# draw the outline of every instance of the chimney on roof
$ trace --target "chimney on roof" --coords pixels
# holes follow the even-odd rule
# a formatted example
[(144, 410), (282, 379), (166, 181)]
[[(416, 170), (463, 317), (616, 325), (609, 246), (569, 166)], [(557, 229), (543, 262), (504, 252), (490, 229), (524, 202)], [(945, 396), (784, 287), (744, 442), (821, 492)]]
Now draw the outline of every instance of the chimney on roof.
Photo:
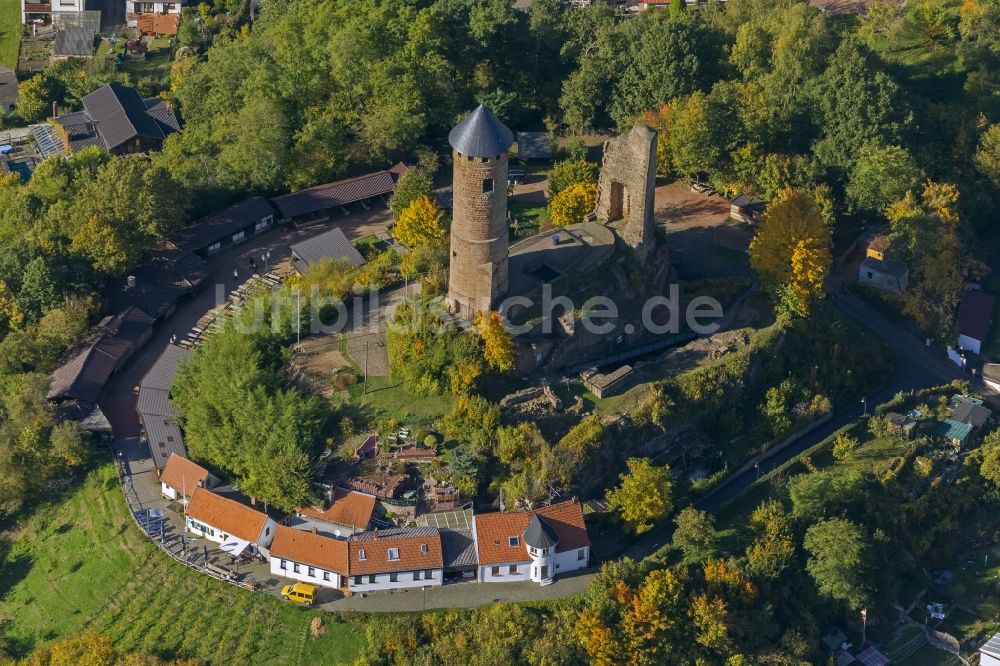
[(130, 289), (134, 288), (136, 284), (136, 278), (134, 275), (130, 275), (126, 277), (127, 283), (127, 288)]
[(255, 496), (250, 496), (250, 498), (249, 498), (251, 506), (257, 507), (256, 506), (256, 500)]
[(52, 106), (52, 116), (54, 117), (58, 117), (58, 105), (56, 101), (53, 101)]
[(316, 533), (317, 535), (317, 529), (314, 525), (311, 529), (311, 533), (315, 535)]

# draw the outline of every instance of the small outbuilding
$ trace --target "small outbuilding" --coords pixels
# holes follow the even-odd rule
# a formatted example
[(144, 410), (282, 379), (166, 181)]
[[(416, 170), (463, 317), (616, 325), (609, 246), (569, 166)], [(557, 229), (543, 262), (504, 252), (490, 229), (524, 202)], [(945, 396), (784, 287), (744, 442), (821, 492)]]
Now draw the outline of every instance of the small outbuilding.
[(198, 464), (176, 453), (172, 452), (160, 474), (161, 488), (161, 494), (172, 500), (180, 499), (181, 503), (186, 505), (196, 488), (211, 489), (219, 483), (219, 479)]
[(365, 262), (364, 258), (339, 228), (333, 228), (328, 231), (295, 244), (291, 245), (292, 263), (296, 271), (301, 274), (305, 273), (311, 264), (326, 259), (338, 259), (345, 260), (352, 266), (362, 266)]
[(67, 27), (57, 31), (54, 40), (52, 60), (61, 60), (72, 57), (92, 57), (94, 53), (95, 34), (87, 28), (79, 27)]
[(958, 341), (958, 347), (980, 355), (982, 346), (987, 340), (991, 326), (993, 313), (995, 305), (995, 296), (979, 290), (967, 290), (962, 295), (958, 311), (957, 320), (959, 332)]
[(741, 194), (730, 201), (731, 204), (730, 217), (738, 221), (751, 224), (756, 224), (760, 219), (766, 208), (766, 203), (762, 199), (745, 194)]
[(858, 276), (859, 284), (887, 292), (896, 293), (904, 291), (908, 285), (909, 269), (900, 262), (884, 259), (878, 259), (868, 256), (861, 263)]
[(5, 113), (10, 113), (15, 109), (18, 99), (18, 83), (15, 71), (9, 68), (0, 67), (0, 112)]
[(517, 132), (517, 150), (518, 158), (522, 160), (542, 160), (547, 161), (552, 159), (552, 145), (549, 136), (547, 132)]

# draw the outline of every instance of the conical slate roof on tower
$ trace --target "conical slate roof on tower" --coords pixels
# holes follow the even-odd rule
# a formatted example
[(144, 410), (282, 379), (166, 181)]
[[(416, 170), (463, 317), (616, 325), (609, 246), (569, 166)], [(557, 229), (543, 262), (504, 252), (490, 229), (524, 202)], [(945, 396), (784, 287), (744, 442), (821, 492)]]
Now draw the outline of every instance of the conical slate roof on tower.
[(527, 545), (535, 548), (542, 549), (550, 548), (554, 546), (558, 543), (559, 539), (558, 533), (542, 518), (536, 514), (532, 514), (531, 518), (523, 534), (523, 539)]
[(449, 134), (449, 142), (454, 149), (462, 155), (483, 158), (495, 157), (508, 150), (514, 141), (513, 133), (486, 107), (480, 104), (476, 109), (451, 130)]

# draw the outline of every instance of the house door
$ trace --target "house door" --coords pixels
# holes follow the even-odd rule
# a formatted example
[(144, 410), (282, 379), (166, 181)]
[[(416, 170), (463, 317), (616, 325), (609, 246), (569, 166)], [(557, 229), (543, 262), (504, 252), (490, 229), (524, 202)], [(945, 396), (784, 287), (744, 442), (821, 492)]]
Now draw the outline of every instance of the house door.
[(546, 580), (549, 576), (549, 566), (544, 564), (541, 568), (541, 578)]

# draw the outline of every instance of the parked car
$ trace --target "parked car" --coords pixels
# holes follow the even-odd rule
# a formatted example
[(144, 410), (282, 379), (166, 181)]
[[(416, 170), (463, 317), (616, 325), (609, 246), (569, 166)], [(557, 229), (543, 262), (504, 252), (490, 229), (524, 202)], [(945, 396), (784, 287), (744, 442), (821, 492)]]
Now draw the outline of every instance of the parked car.
[(287, 585), (282, 588), (281, 595), (284, 599), (302, 604), (306, 606), (311, 606), (314, 600), (317, 587), (313, 585), (301, 582), (291, 585)]
[(527, 176), (526, 172), (522, 170), (518, 170), (509, 170), (507, 178), (509, 184), (522, 184), (526, 182)]

